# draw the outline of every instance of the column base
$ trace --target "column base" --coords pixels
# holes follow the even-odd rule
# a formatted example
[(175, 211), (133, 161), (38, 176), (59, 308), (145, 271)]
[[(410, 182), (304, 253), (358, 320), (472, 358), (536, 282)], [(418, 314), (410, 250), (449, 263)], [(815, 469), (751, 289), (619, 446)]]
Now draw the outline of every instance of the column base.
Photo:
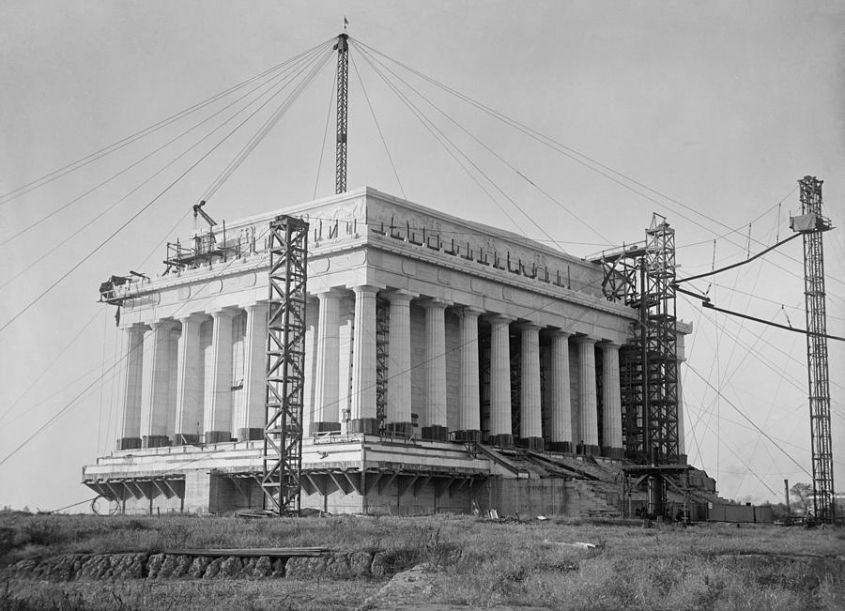
[(495, 435), (491, 435), (489, 438), (489, 444), (505, 448), (509, 448), (513, 447), (514, 443), (514, 439), (512, 434), (499, 434)]
[(368, 435), (379, 435), (379, 422), (377, 418), (362, 418), (358, 419), (353, 419), (348, 422), (348, 433), (362, 433)]
[(592, 456), (601, 456), (601, 448), (597, 445), (585, 444), (579, 446), (580, 450), (578, 453), (583, 455)]
[(414, 426), (412, 422), (388, 422), (386, 426), (386, 431), (388, 436), (399, 437), (407, 439), (411, 437), (414, 433)]
[(142, 441), (142, 448), (151, 448), (171, 446), (171, 442), (169, 437), (165, 435), (152, 435), (148, 436), (143, 436)]
[(573, 453), (573, 446), (571, 442), (567, 441), (561, 441), (553, 442), (555, 441), (549, 443), (549, 450), (553, 452), (564, 453), (570, 454)]
[(117, 439), (116, 446), (117, 450), (140, 449), (142, 446), (142, 442), (141, 438), (137, 437), (126, 437)]
[(625, 452), (623, 448), (616, 448), (604, 446), (601, 449), (601, 455), (608, 458), (615, 459), (619, 460), (624, 459)]
[(199, 435), (193, 434), (181, 433), (177, 433), (174, 437), (173, 444), (174, 446), (191, 445), (195, 445), (199, 443)]
[(480, 442), (481, 438), (481, 430), (460, 430), (454, 432), (453, 440), (456, 442), (466, 442), (475, 443)]
[(545, 450), (545, 440), (541, 437), (530, 437), (526, 438), (521, 438), (520, 441), (521, 446), (533, 451), (537, 451), (541, 452)]
[(423, 440), (442, 441), (448, 441), (448, 428), (444, 426), (436, 425), (428, 427), (422, 427), (421, 435)]
[(251, 428), (238, 428), (238, 441), (244, 441), (259, 440), (263, 438), (264, 434), (264, 428), (249, 427)]
[(341, 430), (341, 424), (338, 422), (317, 421), (311, 424), (311, 434), (317, 433), (338, 432)]
[(225, 442), (231, 441), (231, 431), (207, 431), (204, 435), (204, 442), (207, 444)]

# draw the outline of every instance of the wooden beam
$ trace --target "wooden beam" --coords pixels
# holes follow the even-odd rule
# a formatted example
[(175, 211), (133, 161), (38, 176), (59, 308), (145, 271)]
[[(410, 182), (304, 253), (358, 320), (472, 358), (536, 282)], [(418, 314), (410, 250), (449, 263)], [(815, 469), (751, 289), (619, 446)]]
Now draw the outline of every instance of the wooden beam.
[[(359, 494), (362, 494), (361, 480), (364, 476), (363, 477), (363, 472), (353, 472), (350, 470), (344, 469), (342, 472), (347, 482), (351, 485), (353, 490)], [(357, 482), (355, 481), (357, 478)]]
[(383, 472), (379, 470), (380, 471), (369, 472), (366, 480), (365, 489), (365, 493), (369, 493), (377, 484), (381, 479), (383, 475)]
[(401, 497), (408, 489), (412, 485), (416, 483), (420, 476), (418, 473), (413, 474), (401, 474), (407, 478), (407, 482), (403, 485), (401, 476), (397, 484), (398, 496)]
[(413, 496), (417, 496), (418, 491), (423, 487), (428, 484), (429, 481), (431, 481), (432, 477), (431, 475), (426, 475), (425, 477), (419, 478), (414, 482), (413, 491)]
[(378, 490), (380, 494), (384, 491), (383, 490), (389, 487), (397, 477), (399, 475), (398, 471), (393, 471), (390, 475), (389, 479), (386, 481), (382, 477), (378, 483)]

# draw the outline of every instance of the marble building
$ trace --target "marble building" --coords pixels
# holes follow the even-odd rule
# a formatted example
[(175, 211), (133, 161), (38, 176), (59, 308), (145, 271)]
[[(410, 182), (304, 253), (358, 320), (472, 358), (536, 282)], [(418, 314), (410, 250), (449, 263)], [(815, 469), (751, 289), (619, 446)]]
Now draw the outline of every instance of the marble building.
[[(337, 512), (398, 513), (469, 510), (472, 504), (490, 503), (490, 482), (533, 478), (512, 465), (501, 452), (514, 447), (561, 457), (589, 456), (608, 463), (623, 458), (618, 348), (629, 339), (636, 312), (603, 296), (601, 267), (518, 235), (410, 203), (367, 187), (284, 210), (245, 219), (188, 240), (177, 266), (171, 261), (166, 273), (110, 285), (107, 298), (121, 304), (121, 401), (115, 408), (120, 424), (114, 452), (83, 468), (83, 482), (126, 511), (192, 511), (220, 513), (262, 506), (261, 490), (256, 480), (262, 465), (267, 327), (268, 272), (267, 233), (270, 220), (281, 212), (309, 221), (305, 421), (302, 505)], [(532, 482), (543, 489), (543, 508), (565, 494), (562, 483)], [(380, 400), (386, 417), (377, 418)]]

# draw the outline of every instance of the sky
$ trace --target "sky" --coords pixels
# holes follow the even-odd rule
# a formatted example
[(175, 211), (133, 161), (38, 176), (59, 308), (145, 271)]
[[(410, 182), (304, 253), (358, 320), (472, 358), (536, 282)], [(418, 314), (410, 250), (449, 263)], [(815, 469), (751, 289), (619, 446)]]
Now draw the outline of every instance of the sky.
[[(523, 234), (585, 258), (611, 246), (641, 240), (654, 212), (664, 215), (676, 231), (678, 275), (689, 276), (741, 261), (790, 235), (788, 217), (799, 209), (797, 180), (809, 174), (824, 180), (825, 210), (836, 228), (824, 235), (829, 334), (845, 336), (845, 240), (842, 236), (845, 189), (845, 3), (829, 1), (671, 2), (437, 2), (93, 1), (82, 3), (0, 0), (0, 195), (14, 190), (177, 113), (337, 36), (346, 16), (355, 39), (561, 144), (555, 151), (427, 82), (354, 42), (350, 55), (349, 189), (367, 185), (436, 209)], [(179, 178), (235, 121), (176, 158), (215, 124), (213, 115), (231, 96), (50, 182), (0, 204), (0, 507), (85, 511), (92, 493), (80, 484), (82, 467), (113, 449), (120, 395), (111, 368), (118, 358), (113, 309), (97, 302), (99, 283), (112, 274), (163, 272), (164, 242), (191, 235), (190, 211), (267, 116), (259, 114), (188, 173)], [(783, 480), (810, 482), (810, 445), (804, 335), (701, 309), (698, 300), (680, 297), (677, 314), (694, 325), (682, 370), (689, 460), (716, 478), (723, 497), (755, 502), (783, 500)], [(332, 133), (321, 156), (333, 88), (335, 58), (331, 55), (313, 80), (205, 207), (215, 220), (234, 220), (334, 193)], [(802, 240), (796, 239), (748, 265), (690, 284), (724, 308), (803, 329)], [(842, 341), (829, 341), (835, 488), (845, 492), (845, 348)], [(399, 89), (409, 82), (408, 97), (437, 127), (427, 128), (374, 70), (374, 65)], [(208, 117), (209, 121), (167, 147), (180, 132)], [(431, 134), (455, 143), (451, 154)]]

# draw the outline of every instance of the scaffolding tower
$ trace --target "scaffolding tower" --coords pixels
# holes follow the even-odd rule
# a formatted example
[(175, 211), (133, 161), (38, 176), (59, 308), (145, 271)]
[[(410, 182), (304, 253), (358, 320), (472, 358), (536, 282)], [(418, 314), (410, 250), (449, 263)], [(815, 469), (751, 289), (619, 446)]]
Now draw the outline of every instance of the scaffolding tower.
[(638, 311), (638, 319), (634, 325), (633, 339), (623, 346), (620, 352), (620, 374), (623, 415), (623, 441), (627, 458), (639, 463), (658, 462), (662, 464), (684, 462), (684, 457), (680, 454), (678, 408), (678, 385), (675, 240), (674, 231), (664, 217), (655, 213), (646, 234), (645, 241), (623, 247), (617, 251), (605, 253), (598, 259), (604, 266), (603, 292), (608, 299), (622, 302)]
[(300, 506), (303, 418), (303, 404), (305, 355), (307, 256), (308, 222), (282, 214), (270, 223), (269, 309), (266, 369), (266, 422), (264, 432), (262, 489), (264, 493), (264, 508), (280, 515), (299, 512)]
[(801, 215), (790, 220), (791, 229), (803, 234), (806, 327), (812, 462), (814, 516), (819, 522), (835, 523), (834, 483), (830, 410), (829, 368), (828, 363), (823, 245), (823, 233), (831, 228), (831, 223), (822, 213), (822, 181), (808, 175), (799, 181), (800, 189)]

